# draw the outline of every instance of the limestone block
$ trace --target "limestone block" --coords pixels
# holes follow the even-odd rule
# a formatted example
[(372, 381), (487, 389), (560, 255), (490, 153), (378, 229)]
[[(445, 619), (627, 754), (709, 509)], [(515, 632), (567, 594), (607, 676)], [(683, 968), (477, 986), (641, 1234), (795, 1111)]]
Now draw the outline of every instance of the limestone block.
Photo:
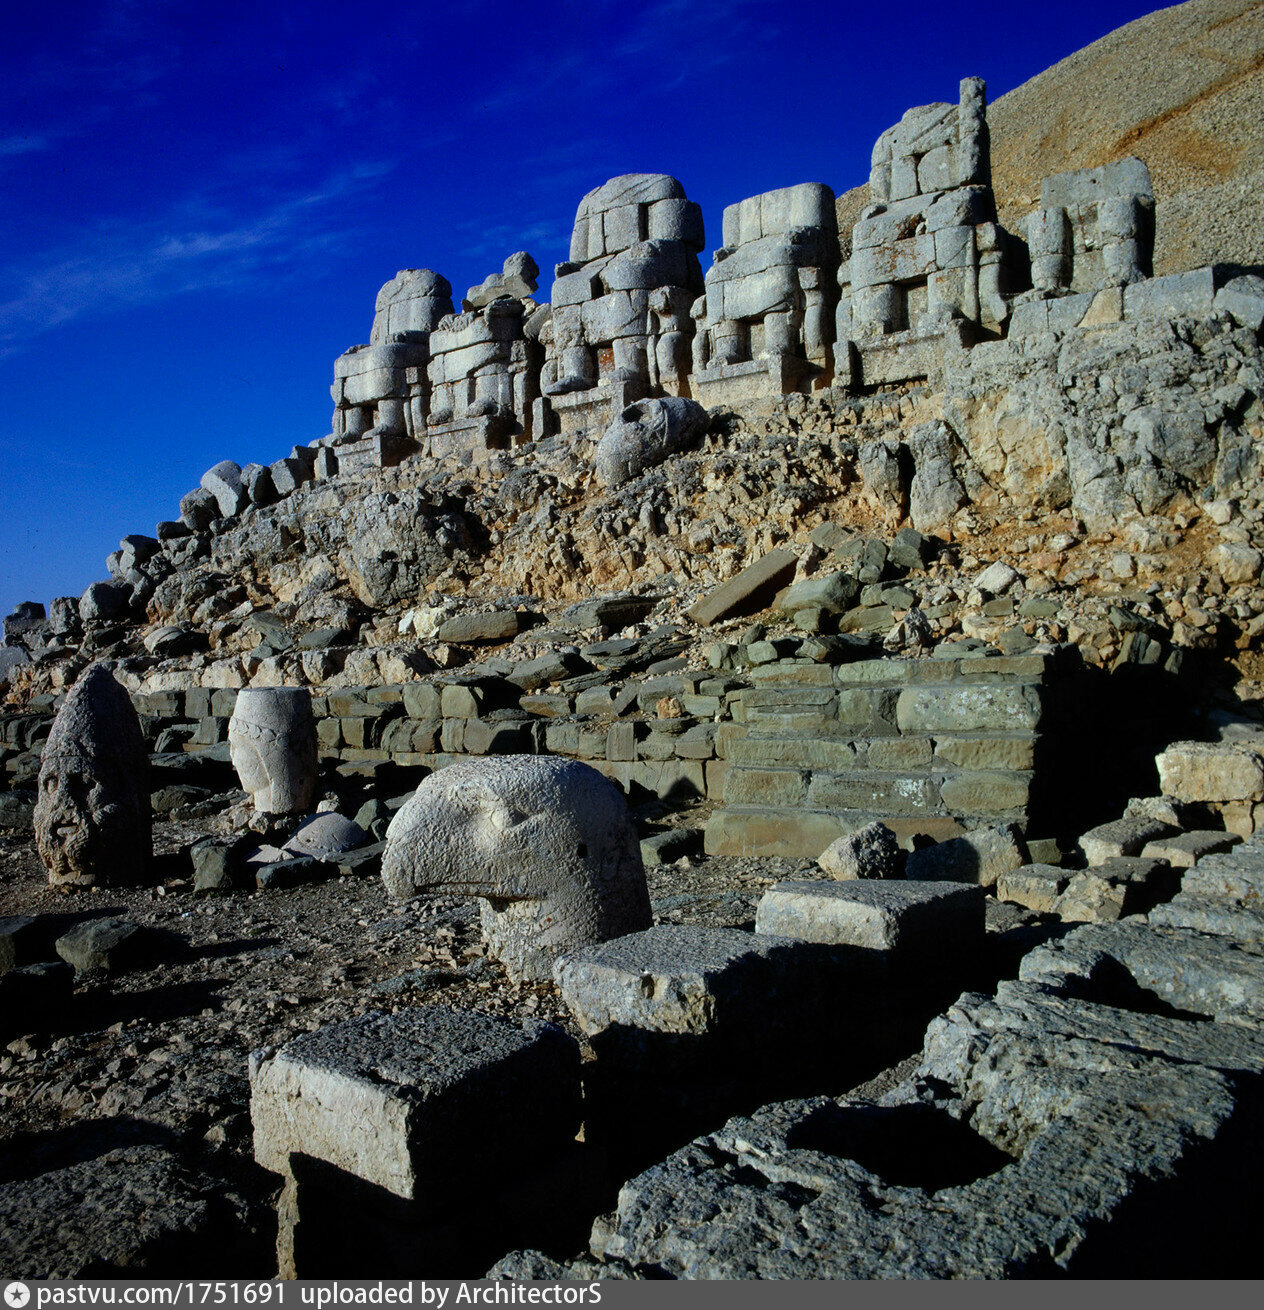
[(650, 910), (638, 839), (624, 799), (615, 786), (586, 765), (568, 759), (516, 755), (455, 764), (425, 779), (391, 822), (381, 875), (388, 891), (398, 901), (424, 893), (453, 891), (485, 898), (483, 925), (490, 952), (517, 978), (548, 978), (556, 955), (649, 925)]
[(468, 1171), (486, 1168), (507, 1171), (562, 1147), (577, 1131), (579, 1119), (579, 1058), (576, 1043), (553, 1025), (530, 1020), (520, 1026), (506, 1020), (441, 1006), (422, 1006), (390, 1014), (374, 1012), (297, 1037), (280, 1048), (253, 1052), (250, 1062), (251, 1111), (256, 1162), (269, 1171), (290, 1177), (292, 1155), (316, 1159), (408, 1201), (438, 1203)]
[(1193, 830), (1149, 841), (1140, 854), (1145, 858), (1165, 861), (1174, 868), (1193, 868), (1203, 857), (1228, 851), (1241, 842), (1242, 838), (1231, 832), (1209, 830)]
[(375, 304), (375, 314), (370, 340), (372, 344), (386, 343), (397, 333), (427, 332), (436, 328), (442, 318), (453, 313), (451, 286), (445, 278), (429, 269), (407, 269), (400, 271), (379, 290)]
[(929, 194), (947, 190), (958, 182), (958, 169), (955, 150), (952, 145), (946, 144), (936, 147), (925, 154), (917, 164), (917, 180), (920, 193)]
[(358, 824), (335, 812), (318, 813), (303, 821), (280, 849), (285, 853), (300, 857), (309, 857), (329, 863), (336, 863), (337, 857), (362, 845), (367, 841), (367, 834)]
[(33, 826), (40, 855), (49, 872), (50, 885), (108, 885), (139, 881), (147, 870), (152, 850), (147, 751), (136, 712), (127, 694), (104, 666), (95, 663), (80, 675), (59, 710), (42, 753)]
[(672, 455), (689, 448), (705, 433), (709, 425), (709, 413), (697, 402), (686, 398), (669, 397), (640, 401), (627, 407), (605, 431), (595, 450), (594, 460), (598, 474), (607, 487), (616, 486), (661, 463)]
[(900, 691), (896, 712), (900, 732), (942, 732), (946, 731), (975, 732), (1032, 730), (1040, 722), (1041, 700), (1039, 689), (1035, 686), (1013, 685), (981, 686), (971, 684), (947, 686), (909, 686)]
[(1000, 874), (996, 882), (996, 895), (999, 900), (1015, 903), (1037, 913), (1053, 913), (1056, 902), (1070, 880), (1070, 873), (1054, 865), (1037, 863), (1027, 864)]
[(648, 208), (647, 236), (649, 240), (665, 240), (682, 242), (689, 250), (697, 252), (705, 248), (705, 234), (701, 207), (694, 202), (678, 198), (651, 203)]
[(620, 290), (612, 293), (601, 295), (582, 304), (580, 314), (583, 338), (589, 344), (609, 342), (622, 337), (644, 335), (647, 327), (648, 291), (640, 290), (636, 291)]
[(494, 610), (487, 613), (457, 616), (440, 623), (437, 636), (440, 641), (459, 644), (489, 641), (496, 642), (510, 640), (521, 631), (523, 620), (529, 617), (512, 610)]
[[(533, 295), (538, 285), (539, 266), (527, 251), (519, 251), (511, 254), (504, 261), (501, 274), (491, 274), (477, 287), (470, 288), (466, 294), (465, 303), (468, 308), (475, 309), (483, 308), (502, 296), (523, 299)], [(431, 349), (435, 348), (432, 336)]]
[(850, 573), (840, 571), (804, 579), (789, 586), (776, 597), (775, 607), (783, 613), (790, 614), (805, 608), (816, 608), (832, 613), (842, 613), (852, 606), (859, 594), (860, 584)]
[(1188, 272), (1147, 279), (1127, 286), (1124, 292), (1124, 316), (1126, 320), (1153, 318), (1171, 318), (1186, 316), (1202, 319), (1213, 313), (1215, 289), (1213, 270), (1209, 267)]
[(1020, 831), (1015, 824), (976, 831), (909, 853), (906, 863), (906, 876), (913, 880), (975, 883), (984, 887), (994, 886), (1002, 875), (1018, 869), (1027, 862), (1028, 852)]
[(722, 283), (720, 317), (729, 320), (757, 319), (767, 314), (789, 311), (796, 304), (799, 293), (799, 283), (792, 266), (784, 263)]
[(1082, 835), (1078, 844), (1090, 866), (1099, 865), (1112, 858), (1138, 856), (1145, 846), (1152, 841), (1172, 835), (1170, 826), (1158, 820), (1138, 816), (1123, 818), (1097, 827)]
[(1139, 158), (1129, 157), (1098, 168), (1078, 170), (1045, 177), (1041, 184), (1041, 205), (1046, 208), (1057, 206), (1068, 210), (1097, 205), (1112, 198), (1154, 199), (1148, 168)]
[(994, 814), (1025, 809), (1029, 800), (1031, 776), (1025, 773), (992, 771), (962, 772), (944, 779), (940, 791), (943, 802), (949, 811), (963, 815)]
[(1257, 332), (1264, 323), (1264, 279), (1256, 275), (1243, 275), (1230, 280), (1215, 293), (1213, 305), (1217, 312), (1228, 312), (1240, 325)]
[(310, 695), (304, 687), (247, 688), (238, 692), (228, 730), (231, 759), (244, 789), (250, 793), (256, 810), (265, 813), (292, 814), (305, 812), (312, 803), (318, 778), (317, 742)]
[(836, 840), (818, 857), (817, 864), (832, 878), (843, 881), (900, 878), (904, 876), (905, 854), (900, 848), (896, 835), (884, 823), (875, 822)]
[(738, 574), (692, 605), (686, 612), (687, 617), (701, 626), (708, 626), (724, 618), (757, 610), (769, 602), (780, 588), (792, 579), (798, 562), (795, 553), (782, 549), (769, 551)]
[(214, 496), (221, 516), (231, 517), (241, 512), (249, 502), (248, 494), (241, 480), (241, 468), (232, 460), (224, 460), (214, 466), (202, 475), (201, 488)]
[(107, 621), (125, 612), (130, 602), (131, 590), (126, 584), (118, 582), (95, 582), (86, 588), (78, 604), (79, 617), (84, 623)]
[(1162, 792), (1166, 796), (1185, 802), (1264, 801), (1264, 756), (1244, 744), (1230, 742), (1210, 743), (1188, 741), (1174, 743), (1156, 758)]
[(980, 947), (984, 936), (984, 892), (978, 887), (946, 885), (942, 882), (892, 881), (823, 882), (788, 880), (775, 884), (761, 899), (757, 910), (756, 932), (825, 944), (852, 946), (896, 953), (911, 963), (949, 953), (966, 955)]
[(767, 1013), (776, 986), (794, 966), (796, 957), (809, 958), (800, 943), (723, 928), (663, 925), (568, 954), (558, 960), (554, 974), (558, 988), (581, 1030), (591, 1038), (613, 1028), (694, 1036), (715, 1035), (747, 1025), (753, 1016)]

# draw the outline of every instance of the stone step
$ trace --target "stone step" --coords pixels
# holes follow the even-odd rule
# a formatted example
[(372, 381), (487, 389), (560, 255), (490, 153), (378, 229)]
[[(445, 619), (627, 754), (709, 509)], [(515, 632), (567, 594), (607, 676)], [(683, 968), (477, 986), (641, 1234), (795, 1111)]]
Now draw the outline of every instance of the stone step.
[(950, 815), (934, 814), (895, 816), (864, 810), (780, 809), (768, 807), (727, 805), (708, 821), (705, 832), (705, 850), (708, 855), (777, 857), (797, 859), (815, 859), (835, 840), (875, 821), (881, 821), (894, 831), (904, 847), (909, 848), (913, 835), (925, 835), (936, 841), (959, 836), (967, 830), (960, 821)]

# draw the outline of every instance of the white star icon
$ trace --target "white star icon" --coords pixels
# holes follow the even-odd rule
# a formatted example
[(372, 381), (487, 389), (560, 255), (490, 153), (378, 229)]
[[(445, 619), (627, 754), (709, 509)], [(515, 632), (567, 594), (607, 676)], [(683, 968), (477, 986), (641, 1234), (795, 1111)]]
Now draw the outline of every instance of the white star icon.
[(5, 1304), (13, 1310), (22, 1310), (27, 1305), (31, 1298), (30, 1289), (24, 1284), (20, 1282), (12, 1282), (5, 1288), (4, 1295)]

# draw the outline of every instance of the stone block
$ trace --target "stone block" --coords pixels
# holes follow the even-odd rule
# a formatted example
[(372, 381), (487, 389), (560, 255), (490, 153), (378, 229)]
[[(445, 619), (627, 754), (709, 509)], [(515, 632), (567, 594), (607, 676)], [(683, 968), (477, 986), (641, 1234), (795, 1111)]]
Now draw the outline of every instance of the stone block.
[(822, 870), (837, 880), (882, 879), (904, 877), (905, 853), (900, 849), (896, 834), (883, 823), (873, 823), (836, 840), (817, 859)]
[(575, 1042), (555, 1026), (530, 1020), (521, 1026), (490, 1016), (439, 1006), (424, 1006), (389, 1014), (374, 1012), (297, 1037), (281, 1048), (253, 1052), (250, 1062), (251, 1111), (256, 1162), (273, 1173), (290, 1176), (293, 1155), (316, 1159), (406, 1200), (441, 1204), (445, 1194), (479, 1168), (503, 1171), (547, 1155), (573, 1138), (579, 1126), (579, 1053)]
[(863, 824), (848, 821), (847, 816), (803, 810), (793, 811), (733, 807), (718, 811), (707, 821), (705, 832), (705, 849), (707, 854), (749, 857), (817, 858), (833, 841)]
[(153, 943), (152, 933), (136, 923), (116, 918), (91, 919), (78, 924), (56, 940), (55, 947), (58, 955), (75, 969), (76, 973), (120, 973), (145, 962)]
[(426, 721), (432, 721), (442, 718), (441, 699), (440, 689), (428, 683), (412, 682), (404, 685), (403, 694), (403, 701), (406, 713), (410, 718)]
[(875, 772), (858, 771), (854, 773), (814, 773), (808, 790), (808, 805), (825, 810), (855, 810), (882, 815), (907, 815), (936, 810), (939, 804), (939, 790), (936, 780), (927, 776), (905, 775), (886, 775)]
[(1143, 817), (1127, 817), (1097, 827), (1082, 835), (1078, 844), (1089, 866), (1098, 865), (1114, 857), (1138, 856), (1147, 844), (1158, 839), (1173, 835), (1171, 827), (1159, 821)]
[(1206, 856), (1226, 852), (1241, 842), (1241, 837), (1229, 832), (1210, 830), (1197, 830), (1179, 833), (1148, 842), (1140, 854), (1145, 858), (1163, 860), (1175, 868), (1192, 868)]
[(1264, 755), (1243, 744), (1232, 742), (1210, 743), (1186, 741), (1175, 743), (1155, 757), (1163, 795), (1187, 802), (1206, 802), (1259, 801), (1264, 798)]
[(955, 766), (965, 770), (989, 770), (993, 769), (1027, 771), (1033, 768), (1035, 740), (1032, 736), (1015, 737), (938, 737), (934, 739), (934, 755), (936, 762)]
[(988, 814), (1000, 814), (1008, 811), (1025, 809), (1028, 804), (1031, 782), (1029, 773), (990, 771), (986, 772), (965, 772), (945, 777), (940, 792), (944, 804), (950, 811), (967, 815)]
[(697, 1037), (739, 1030), (770, 1015), (778, 986), (783, 985), (796, 964), (813, 958), (801, 943), (729, 929), (678, 925), (663, 925), (565, 955), (555, 965), (555, 979), (563, 998), (582, 1031), (591, 1038), (612, 1028)]
[(785, 769), (777, 770), (742, 767), (731, 767), (727, 779), (725, 798), (727, 804), (762, 806), (798, 806), (806, 802), (809, 776), (807, 771)]
[(1001, 875), (1016, 870), (1027, 862), (1028, 854), (1020, 832), (1016, 825), (1010, 824), (993, 828), (974, 831), (909, 853), (906, 865), (906, 875), (913, 880), (962, 882), (988, 887), (994, 886)]
[(717, 748), (723, 743), (723, 753), (732, 765), (775, 767), (779, 766), (840, 771), (850, 770), (856, 763), (856, 747), (849, 741), (807, 736), (788, 739), (745, 736), (727, 739), (717, 733)]
[(901, 732), (945, 732), (1014, 731), (1031, 730), (1038, 725), (1041, 713), (1041, 698), (1037, 687), (1020, 685), (983, 686), (972, 684), (947, 686), (912, 686), (901, 691), (897, 705), (897, 723)]
[(486, 642), (501, 642), (510, 640), (521, 631), (523, 615), (511, 610), (495, 610), (487, 613), (456, 616), (441, 623), (437, 635), (440, 641), (456, 644), (466, 644)]
[(979, 949), (984, 939), (984, 893), (980, 887), (951, 885), (935, 881), (787, 881), (776, 883), (760, 900), (756, 920), (756, 934), (770, 934), (824, 944), (852, 946), (895, 953), (911, 964), (923, 964), (927, 957), (941, 958), (945, 953), (967, 955)]
[(1193, 317), (1199, 319), (1210, 316), (1213, 311), (1215, 291), (1213, 269), (1208, 267), (1185, 272), (1147, 279), (1129, 284), (1124, 290), (1124, 319)]
[(996, 882), (996, 895), (999, 900), (1015, 903), (1037, 913), (1054, 913), (1057, 900), (1070, 881), (1070, 873), (1053, 865), (1034, 862), (1000, 874)]
[(686, 611), (687, 617), (700, 626), (708, 626), (723, 618), (757, 611), (767, 606), (779, 590), (792, 579), (798, 562), (795, 554), (786, 550), (772, 550), (697, 602)]

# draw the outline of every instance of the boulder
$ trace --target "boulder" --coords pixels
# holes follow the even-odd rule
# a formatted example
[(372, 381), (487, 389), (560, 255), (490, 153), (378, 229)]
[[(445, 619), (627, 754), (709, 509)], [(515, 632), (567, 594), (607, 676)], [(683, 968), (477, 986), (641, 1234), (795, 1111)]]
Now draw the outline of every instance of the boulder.
[(672, 455), (688, 448), (706, 432), (709, 422), (708, 412), (695, 401), (677, 396), (636, 402), (625, 408), (618, 419), (607, 428), (596, 448), (595, 461), (598, 474), (607, 487), (616, 486), (661, 463)]
[(1027, 863), (1028, 855), (1021, 833), (1016, 825), (1011, 824), (976, 831), (909, 853), (906, 865), (907, 877), (919, 880), (944, 880), (977, 884), (987, 887), (994, 886), (1001, 875), (1017, 869)]
[(104, 918), (80, 922), (56, 940), (55, 947), (58, 955), (75, 969), (76, 973), (118, 973), (135, 966), (143, 960), (150, 933), (138, 924), (120, 918)]
[(583, 763), (561, 758), (513, 755), (451, 765), (425, 779), (389, 825), (382, 874), (388, 892), (399, 901), (424, 893), (452, 893), (484, 897), (482, 922), (489, 949), (516, 979), (549, 979), (558, 954), (649, 927), (651, 916), (638, 839), (623, 796), (614, 784)]
[(339, 814), (330, 812), (318, 814), (303, 821), (281, 848), (284, 852), (298, 856), (305, 856), (328, 862), (335, 861), (336, 857), (361, 845), (367, 840), (367, 835), (359, 825)]
[(214, 497), (221, 516), (227, 518), (238, 514), (250, 503), (248, 493), (242, 481), (242, 469), (232, 460), (225, 460), (218, 463), (203, 474), (200, 484), (202, 489)]
[(147, 869), (152, 851), (147, 752), (138, 717), (127, 694), (103, 665), (93, 664), (76, 681), (58, 713), (42, 755), (34, 820), (37, 845), (52, 885), (105, 885), (138, 881)]
[(821, 869), (835, 879), (845, 880), (901, 878), (904, 874), (905, 854), (900, 848), (896, 834), (882, 822), (876, 822), (835, 840), (820, 856), (817, 862)]

